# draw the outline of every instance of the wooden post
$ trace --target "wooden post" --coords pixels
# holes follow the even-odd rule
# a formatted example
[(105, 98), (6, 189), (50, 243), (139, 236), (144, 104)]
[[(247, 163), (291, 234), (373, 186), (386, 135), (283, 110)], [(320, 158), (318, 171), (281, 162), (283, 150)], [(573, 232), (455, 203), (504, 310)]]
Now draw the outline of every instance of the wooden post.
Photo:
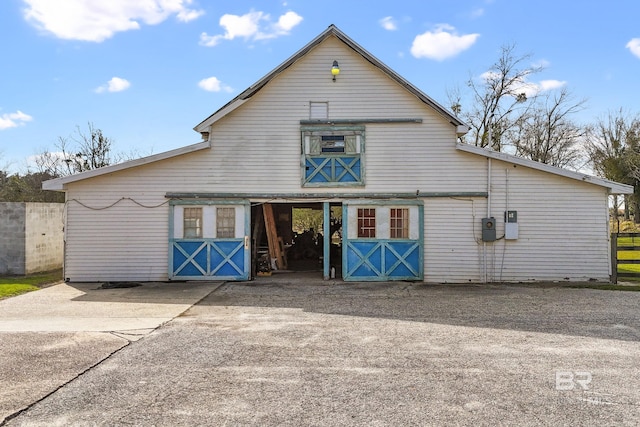
[(255, 220), (252, 236), (252, 279), (256, 277), (257, 273), (258, 256), (258, 252), (259, 246), (262, 236), (262, 231), (264, 227), (264, 223), (263, 219), (262, 208), (258, 207), (255, 210)]
[(332, 261), (330, 258), (331, 234), (331, 225), (330, 221), (331, 211), (331, 207), (329, 202), (324, 202), (323, 205), (323, 270), (323, 276), (324, 280), (330, 279), (330, 265)]
[(611, 279), (611, 283), (617, 284), (617, 268), (618, 264), (617, 255), (617, 233), (612, 233), (611, 236)]

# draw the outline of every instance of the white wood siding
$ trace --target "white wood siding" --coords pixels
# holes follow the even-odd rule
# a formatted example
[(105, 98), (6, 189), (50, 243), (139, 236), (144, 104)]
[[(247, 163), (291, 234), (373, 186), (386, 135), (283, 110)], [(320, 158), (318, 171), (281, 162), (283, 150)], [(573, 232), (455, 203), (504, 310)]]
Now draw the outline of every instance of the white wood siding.
[[(69, 184), (66, 235), (67, 246), (65, 275), (73, 281), (136, 280), (167, 280), (168, 258), (169, 207), (164, 196), (168, 192), (297, 193), (310, 191), (301, 186), (301, 143), (300, 120), (309, 119), (310, 102), (328, 102), (329, 119), (369, 119), (420, 118), (423, 123), (366, 124), (363, 160), (365, 171), (365, 187), (313, 188), (313, 193), (473, 192), (486, 191), (486, 158), (455, 150), (455, 127), (335, 38), (331, 37), (277, 77), (244, 104), (214, 124), (211, 130), (212, 148)], [(604, 188), (519, 167), (510, 172), (509, 208), (518, 211), (520, 239), (490, 244), (492, 279), (514, 280), (578, 278), (603, 278), (608, 274), (606, 197)], [(486, 215), (486, 198), (473, 200), (425, 199), (425, 280), (432, 282), (482, 281), (482, 251), (474, 239), (480, 239), (480, 219)], [(513, 167), (494, 160), (492, 213), (499, 221), (498, 235), (502, 235), (502, 217), (505, 206), (505, 168)], [(339, 60), (341, 72), (333, 83), (330, 71), (333, 60)], [(572, 248), (573, 252), (559, 250), (564, 246)]]
[[(498, 161), (492, 159), (491, 214), (496, 220), (498, 237), (504, 236), (504, 211), (517, 210), (519, 235), (517, 240), (501, 240), (484, 244), (481, 240), (481, 219), (487, 216), (487, 199), (426, 199), (425, 204), (425, 282), (482, 282), (484, 277), (484, 259), (487, 259), (487, 277), (488, 281), (523, 282), (537, 280), (608, 280), (610, 271), (607, 193), (603, 188)], [(486, 159), (479, 158), (478, 166), (483, 167), (486, 175)], [(507, 208), (507, 173), (509, 191)]]

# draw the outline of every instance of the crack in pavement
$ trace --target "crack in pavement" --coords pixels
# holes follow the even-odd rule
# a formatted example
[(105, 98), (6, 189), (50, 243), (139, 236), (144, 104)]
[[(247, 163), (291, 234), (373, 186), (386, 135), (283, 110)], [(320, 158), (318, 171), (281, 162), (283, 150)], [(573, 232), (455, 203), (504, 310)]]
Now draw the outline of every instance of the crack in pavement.
[(20, 409), (8, 415), (4, 419), (0, 419), (0, 427), (5, 426), (9, 422), (24, 413), (28, 411), (36, 405), (90, 372), (101, 364), (128, 347), (133, 343), (138, 341), (157, 330), (161, 328), (173, 320), (181, 316), (186, 312), (203, 301), (205, 298), (218, 289), (227, 282), (221, 282), (221, 283), (177, 315), (153, 328), (149, 328), (125, 330), (102, 331), (102, 333), (114, 336), (125, 341), (124, 345), (113, 351), (89, 366), (68, 380), (57, 386), (49, 392)]
[(8, 422), (30, 409), (35, 405), (41, 402), (66, 386), (84, 375), (111, 357), (130, 345), (132, 341), (121, 338), (127, 342), (121, 347), (108, 354), (108, 355), (79, 373), (69, 380), (61, 384), (45, 395), (29, 404), (25, 407), (7, 416), (2, 420), (0, 422), (0, 427), (5, 426), (7, 422)]

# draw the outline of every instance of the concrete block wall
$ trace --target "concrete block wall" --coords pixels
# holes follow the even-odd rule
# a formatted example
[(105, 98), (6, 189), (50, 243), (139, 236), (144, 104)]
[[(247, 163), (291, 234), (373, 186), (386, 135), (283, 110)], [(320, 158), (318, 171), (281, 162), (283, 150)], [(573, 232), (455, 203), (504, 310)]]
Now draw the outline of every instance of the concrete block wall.
[(63, 263), (64, 242), (63, 227), (63, 214), (64, 204), (60, 203), (27, 203), (25, 213), (25, 274), (54, 270), (62, 267)]
[(0, 204), (0, 274), (25, 274), (25, 215), (26, 203), (14, 202), (4, 202)]
[(37, 203), (3, 202), (0, 205), (0, 274), (11, 275), (23, 275), (62, 268), (64, 247), (63, 224), (64, 203)]

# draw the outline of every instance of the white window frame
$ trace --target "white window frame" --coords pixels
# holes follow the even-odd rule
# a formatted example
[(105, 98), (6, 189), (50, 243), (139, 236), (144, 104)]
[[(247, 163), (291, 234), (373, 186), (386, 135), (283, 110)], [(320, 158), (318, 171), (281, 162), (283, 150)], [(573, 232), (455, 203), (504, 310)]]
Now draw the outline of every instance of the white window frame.
[[(236, 238), (236, 211), (235, 207), (231, 206), (216, 206), (216, 238)], [(228, 213), (232, 214), (230, 216), (222, 215), (220, 214), (226, 214)], [(229, 220), (232, 224), (228, 225)]]
[[(203, 234), (203, 211), (202, 207), (196, 206), (190, 206), (184, 208), (183, 215), (183, 238), (188, 239), (198, 239), (202, 238)], [(195, 235), (188, 234), (189, 230), (195, 231)], [(189, 224), (186, 222), (195, 220), (195, 224)], [(193, 213), (198, 213), (200, 214), (195, 216), (187, 215)]]

